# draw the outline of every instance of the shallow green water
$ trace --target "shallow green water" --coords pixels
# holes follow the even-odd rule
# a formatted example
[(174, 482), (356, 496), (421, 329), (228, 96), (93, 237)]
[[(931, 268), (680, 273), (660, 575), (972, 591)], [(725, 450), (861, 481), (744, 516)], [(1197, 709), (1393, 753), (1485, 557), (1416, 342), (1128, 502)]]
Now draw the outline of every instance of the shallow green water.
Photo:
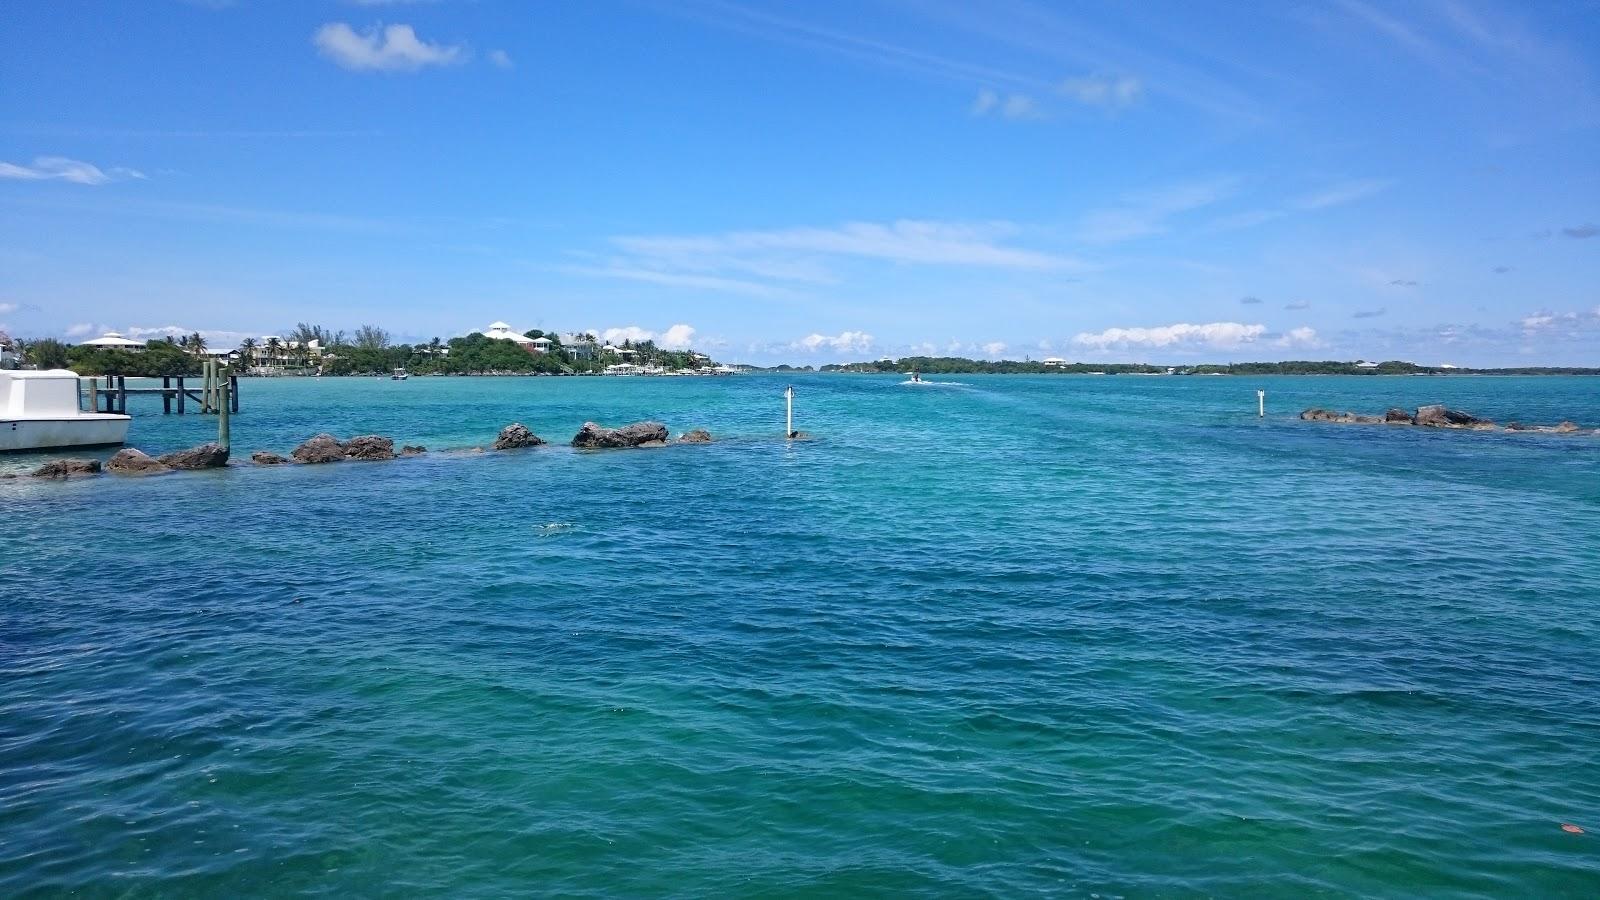
[[(486, 444), (510, 420), (560, 441), (590, 417), (613, 425), (647, 417), (725, 437), (714, 445), (586, 455), (561, 447), (506, 454), (439, 453), (404, 461), (57, 483), (0, 482), (8, 522), (0, 565), (0, 895), (222, 896), (243, 894), (572, 895), (1595, 896), (1600, 882), (1600, 436), (1516, 436), (1295, 422), (1309, 404), (1373, 411), (1440, 400), (1499, 420), (1600, 422), (1600, 381), (1550, 378), (943, 378), (959, 384), (907, 388), (886, 377), (795, 377), (798, 422), (815, 441), (782, 441), (782, 378), (249, 380), (233, 430), (236, 450), (287, 450), (312, 432), (382, 433), (439, 450)], [(154, 453), (206, 440), (214, 419), (163, 416), (145, 399), (129, 440)], [(1255, 418), (1255, 388), (1268, 389), (1269, 418)]]

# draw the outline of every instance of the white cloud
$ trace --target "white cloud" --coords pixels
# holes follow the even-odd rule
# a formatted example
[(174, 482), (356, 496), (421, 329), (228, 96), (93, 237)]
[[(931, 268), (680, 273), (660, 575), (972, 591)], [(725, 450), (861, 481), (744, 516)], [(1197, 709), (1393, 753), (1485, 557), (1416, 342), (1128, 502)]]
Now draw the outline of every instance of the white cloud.
[(985, 354), (990, 357), (998, 357), (1005, 352), (1007, 348), (1007, 344), (999, 341), (994, 341), (982, 344), (982, 349)]
[(844, 331), (834, 336), (813, 333), (791, 344), (791, 348), (808, 352), (829, 351), (838, 353), (855, 352), (867, 352), (871, 350), (874, 340), (872, 335), (862, 331)]
[(696, 329), (688, 324), (675, 324), (660, 332), (655, 331), (636, 325), (609, 328), (598, 331), (598, 335), (603, 341), (619, 345), (624, 341), (640, 342), (645, 341), (653, 341), (661, 348), (667, 350), (685, 350), (691, 348)]
[(18, 304), (9, 302), (0, 302), (0, 315), (8, 314), (14, 312), (19, 308)]
[(1306, 326), (1302, 326), (1291, 330), (1278, 338), (1274, 343), (1280, 347), (1301, 347), (1310, 348), (1322, 346), (1315, 329)]
[(69, 338), (73, 338), (86, 337), (90, 335), (103, 333), (111, 329), (88, 322), (72, 324), (64, 330), (64, 335)]
[(984, 116), (994, 111), (1001, 103), (1000, 95), (992, 89), (980, 89), (970, 109), (971, 114), (975, 116)]
[(1079, 103), (1087, 105), (1114, 108), (1127, 107), (1138, 101), (1144, 92), (1141, 79), (1129, 76), (1090, 76), (1067, 79), (1058, 87), (1059, 93)]
[(487, 55), (489, 62), (495, 66), (502, 69), (510, 69), (515, 67), (515, 63), (507, 52), (502, 49), (495, 49), (490, 51)]
[(471, 55), (463, 45), (431, 44), (418, 38), (410, 25), (399, 24), (370, 28), (360, 34), (345, 22), (323, 24), (314, 34), (312, 41), (322, 54), (340, 66), (357, 71), (415, 71), (428, 66), (440, 66), (464, 63)]
[(1182, 323), (1157, 327), (1110, 328), (1098, 333), (1080, 333), (1072, 339), (1074, 344), (1099, 349), (1149, 347), (1156, 348), (1192, 346), (1225, 349), (1255, 342), (1267, 332), (1265, 325), (1228, 322), (1202, 324)]
[(1163, 233), (1168, 230), (1168, 220), (1175, 216), (1211, 205), (1233, 194), (1238, 184), (1238, 178), (1227, 176), (1189, 182), (1130, 196), (1121, 206), (1092, 213), (1085, 218), (1077, 233), (1082, 240), (1097, 243), (1109, 243)]
[(131, 168), (115, 167), (105, 170), (86, 162), (58, 156), (41, 156), (35, 158), (31, 166), (0, 162), (0, 177), (18, 180), (60, 180), (83, 185), (100, 185), (121, 180), (147, 178), (142, 172)]

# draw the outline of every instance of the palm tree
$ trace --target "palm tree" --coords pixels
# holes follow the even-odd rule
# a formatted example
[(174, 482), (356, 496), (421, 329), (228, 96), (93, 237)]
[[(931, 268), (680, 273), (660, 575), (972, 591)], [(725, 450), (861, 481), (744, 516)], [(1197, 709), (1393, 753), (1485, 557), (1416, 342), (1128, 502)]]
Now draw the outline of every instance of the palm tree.
[(256, 339), (247, 337), (241, 343), (239, 349), (240, 358), (243, 365), (248, 368), (253, 365), (257, 343)]
[(206, 341), (199, 332), (195, 332), (188, 338), (188, 345), (189, 349), (194, 355), (199, 356), (203, 355), (206, 348)]
[(266, 346), (268, 357), (268, 365), (275, 365), (278, 361), (281, 348), (281, 341), (278, 337), (274, 336), (268, 339)]

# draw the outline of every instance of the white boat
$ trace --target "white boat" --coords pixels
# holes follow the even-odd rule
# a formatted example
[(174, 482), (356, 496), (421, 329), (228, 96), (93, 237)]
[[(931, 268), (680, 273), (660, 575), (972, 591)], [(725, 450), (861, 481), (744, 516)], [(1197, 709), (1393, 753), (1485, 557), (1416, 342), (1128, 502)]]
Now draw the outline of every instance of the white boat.
[(395, 368), (390, 376), (392, 380), (403, 381), (409, 377), (409, 373), (403, 368)]
[(59, 369), (36, 371), (0, 371), (0, 452), (120, 445), (124, 443), (131, 419), (128, 415), (100, 413), (80, 410), (79, 377), (73, 371)]

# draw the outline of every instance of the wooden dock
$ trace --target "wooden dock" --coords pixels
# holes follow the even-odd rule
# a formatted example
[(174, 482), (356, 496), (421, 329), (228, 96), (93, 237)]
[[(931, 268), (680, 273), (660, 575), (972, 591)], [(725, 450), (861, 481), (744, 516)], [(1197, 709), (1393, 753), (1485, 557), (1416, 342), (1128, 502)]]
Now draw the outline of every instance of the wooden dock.
[[(223, 402), (227, 403), (232, 414), (239, 412), (238, 375), (229, 375), (219, 378), (202, 377), (190, 380), (185, 376), (161, 376), (162, 387), (128, 388), (126, 376), (105, 376), (103, 388), (99, 378), (93, 377), (81, 380), (87, 381), (84, 391), (88, 409), (94, 412), (127, 414), (129, 396), (161, 396), (163, 414), (187, 414), (190, 401), (198, 413), (218, 413)], [(225, 379), (226, 391), (221, 390), (219, 382)]]

